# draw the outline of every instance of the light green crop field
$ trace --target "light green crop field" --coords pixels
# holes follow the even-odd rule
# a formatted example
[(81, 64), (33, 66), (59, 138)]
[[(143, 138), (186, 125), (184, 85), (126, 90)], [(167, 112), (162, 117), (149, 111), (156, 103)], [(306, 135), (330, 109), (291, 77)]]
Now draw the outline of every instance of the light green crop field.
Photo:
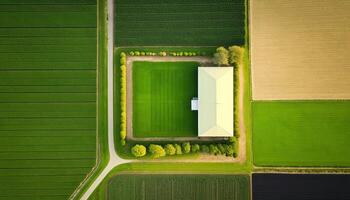
[(121, 199), (125, 200), (142, 199), (156, 199), (169, 200), (173, 199), (182, 200), (248, 200), (250, 195), (250, 191), (249, 176), (241, 175), (209, 175), (205, 174), (197, 175), (193, 174), (191, 175), (175, 174), (177, 175), (166, 174), (162, 175), (158, 174), (122, 174), (114, 177), (110, 180), (108, 188), (108, 199)]
[(326, 167), (330, 166), (335, 167), (346, 167), (350, 166), (350, 105), (350, 101), (306, 101), (302, 102), (288, 101), (276, 102), (253, 102), (253, 148), (254, 164), (261, 166), (307, 166)]
[(133, 133), (134, 137), (176, 137), (197, 136), (197, 117), (198, 113), (195, 111), (191, 111), (191, 99), (197, 96), (197, 69), (199, 65), (197, 62), (151, 62), (135, 61), (133, 64)]
[(95, 0), (2, 0), (0, 4), (0, 199), (68, 199), (95, 164), (96, 160), (96, 47), (97, 40), (96, 19), (97, 9)]
[(227, 46), (232, 44), (243, 45), (245, 40), (244, 24), (245, 16), (245, 0), (193, 0), (189, 1), (181, 0), (149, 0), (145, 1), (131, 0), (119, 0), (115, 5), (115, 43), (117, 47), (126, 46), (218, 46), (223, 45)]

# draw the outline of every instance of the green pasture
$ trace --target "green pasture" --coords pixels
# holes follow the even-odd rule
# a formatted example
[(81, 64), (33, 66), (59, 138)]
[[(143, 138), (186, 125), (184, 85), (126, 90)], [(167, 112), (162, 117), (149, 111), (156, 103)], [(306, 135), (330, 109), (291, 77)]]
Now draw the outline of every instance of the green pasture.
[(194, 0), (190, 1), (178, 0), (165, 0), (161, 1), (157, 0), (140, 1), (132, 0), (119, 0), (115, 5), (115, 43), (117, 47), (124, 46), (211, 46), (230, 45), (234, 44), (243, 45), (245, 40), (245, 0), (218, 0), (214, 1), (208, 0)]
[(248, 200), (250, 195), (250, 191), (249, 176), (239, 175), (214, 175), (202, 174), (198, 175), (194, 174), (162, 174), (121, 174), (115, 176), (110, 180), (108, 188), (108, 199), (121, 199), (125, 200), (140, 199), (158, 199), (169, 200), (173, 199), (184, 200), (190, 199), (195, 200)]
[(346, 167), (350, 166), (350, 101), (274, 101), (270, 102), (253, 102), (253, 152), (255, 165), (262, 166), (300, 166), (331, 167)]
[(96, 163), (96, 108), (97, 90), (96, 79), (97, 41), (96, 22), (97, 9), (95, 0), (2, 0), (0, 4), (0, 199), (68, 199)]
[(133, 64), (133, 113), (133, 135), (136, 137), (178, 137), (197, 136), (197, 117), (198, 113), (195, 111), (191, 111), (191, 99), (197, 96), (197, 69), (199, 65), (197, 62), (153, 62), (135, 61)]

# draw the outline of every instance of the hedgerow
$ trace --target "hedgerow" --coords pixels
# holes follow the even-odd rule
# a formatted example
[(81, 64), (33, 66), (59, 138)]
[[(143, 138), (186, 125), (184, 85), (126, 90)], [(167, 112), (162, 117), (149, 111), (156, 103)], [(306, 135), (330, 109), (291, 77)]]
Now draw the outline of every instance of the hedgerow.
[(120, 55), (120, 61), (121, 67), (120, 65), (121, 70), (120, 83), (121, 87), (120, 88), (120, 108), (121, 110), (120, 115), (121, 113), (120, 119), (121, 117), (120, 124), (120, 132), (121, 144), (124, 145), (125, 145), (126, 141), (125, 142), (126, 136), (126, 55), (123, 51)]

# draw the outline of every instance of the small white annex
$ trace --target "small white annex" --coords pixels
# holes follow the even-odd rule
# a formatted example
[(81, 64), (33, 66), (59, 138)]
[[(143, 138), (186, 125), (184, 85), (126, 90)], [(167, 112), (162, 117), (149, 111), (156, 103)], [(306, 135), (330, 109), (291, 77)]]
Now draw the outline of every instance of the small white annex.
[(199, 67), (198, 70), (198, 137), (232, 137), (234, 129), (234, 92), (233, 67)]

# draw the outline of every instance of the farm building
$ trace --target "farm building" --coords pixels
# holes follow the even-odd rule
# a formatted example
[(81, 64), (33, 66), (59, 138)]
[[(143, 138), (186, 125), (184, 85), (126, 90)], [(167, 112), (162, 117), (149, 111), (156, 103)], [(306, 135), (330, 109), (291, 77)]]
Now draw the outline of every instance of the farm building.
[(234, 122), (233, 115), (233, 100), (234, 93), (233, 82), (233, 67), (199, 67), (198, 70), (198, 137), (232, 137), (234, 128), (233, 126)]

